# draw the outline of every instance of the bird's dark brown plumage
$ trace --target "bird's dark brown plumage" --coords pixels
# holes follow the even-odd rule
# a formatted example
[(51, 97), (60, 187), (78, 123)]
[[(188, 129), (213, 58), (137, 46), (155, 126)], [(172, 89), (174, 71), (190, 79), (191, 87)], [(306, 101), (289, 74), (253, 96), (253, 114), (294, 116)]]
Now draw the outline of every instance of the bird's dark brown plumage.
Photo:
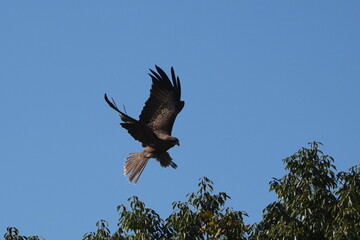
[(179, 140), (171, 135), (173, 125), (177, 115), (184, 108), (184, 101), (181, 100), (181, 90), (180, 79), (176, 76), (173, 68), (171, 68), (171, 80), (160, 67), (155, 66), (157, 72), (150, 69), (151, 74), (149, 74), (152, 80), (152, 86), (150, 92), (150, 96), (146, 102), (138, 120), (134, 119), (118, 109), (114, 100), (110, 101), (105, 93), (105, 101), (115, 110), (119, 113), (122, 121), (121, 126), (126, 129), (133, 138), (141, 142), (144, 148), (143, 152), (135, 153), (131, 153), (126, 162), (124, 168), (124, 174), (129, 176), (129, 181), (136, 183), (150, 158), (156, 158), (163, 167), (171, 166), (175, 169), (177, 166), (166, 151), (175, 145), (179, 145)]

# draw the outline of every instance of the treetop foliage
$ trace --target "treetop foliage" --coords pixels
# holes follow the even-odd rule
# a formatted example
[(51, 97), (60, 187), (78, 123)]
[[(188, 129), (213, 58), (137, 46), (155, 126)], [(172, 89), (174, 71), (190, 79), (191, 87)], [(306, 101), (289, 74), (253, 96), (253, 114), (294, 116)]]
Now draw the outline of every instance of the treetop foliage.
[(350, 168), (349, 172), (341, 172), (335, 174), (336, 167), (333, 165), (334, 159), (329, 156), (324, 154), (319, 148), (320, 142), (311, 142), (309, 148), (301, 148), (298, 152), (283, 160), (286, 166), (287, 174), (279, 179), (274, 178), (270, 183), (270, 190), (276, 193), (278, 200), (265, 208), (263, 212), (263, 219), (259, 223), (254, 225), (254, 233), (255, 239), (355, 239), (359, 239), (360, 233), (360, 175), (359, 166), (355, 166)]
[[(250, 225), (244, 223), (244, 217), (248, 215), (243, 211), (237, 211), (230, 207), (225, 207), (226, 201), (231, 198), (224, 192), (213, 194), (213, 182), (205, 176), (199, 180), (199, 191), (187, 194), (187, 201), (183, 202), (178, 201), (172, 204), (173, 211), (166, 219), (162, 219), (155, 211), (149, 208), (135, 196), (128, 199), (129, 207), (122, 204), (118, 206), (119, 218), (117, 231), (111, 235), (107, 221), (101, 220), (96, 223), (97, 231), (87, 233), (83, 236), (83, 240), (125, 240), (180, 239), (194, 239), (198, 240), (213, 239), (226, 239), (230, 240), (243, 239), (327, 239), (331, 240), (354, 239), (359, 239), (360, 233), (360, 169), (359, 165), (351, 167), (348, 172), (342, 172), (336, 173), (333, 157), (324, 154), (319, 148), (322, 144), (318, 142), (310, 142), (308, 148), (302, 148), (291, 156), (283, 160), (287, 174), (280, 178), (275, 178), (269, 183), (270, 191), (274, 191), (278, 200), (268, 205), (263, 211), (263, 217), (260, 222)], [(17, 228), (9, 227), (4, 236), (6, 240), (21, 239), (36, 240), (41, 238), (36, 236), (32, 237), (20, 236)]]

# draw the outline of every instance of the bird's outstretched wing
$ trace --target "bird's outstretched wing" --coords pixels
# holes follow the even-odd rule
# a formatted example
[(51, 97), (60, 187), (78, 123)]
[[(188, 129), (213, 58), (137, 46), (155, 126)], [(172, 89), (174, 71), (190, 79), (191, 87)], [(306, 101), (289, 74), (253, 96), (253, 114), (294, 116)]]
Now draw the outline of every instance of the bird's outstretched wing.
[(106, 94), (105, 94), (104, 98), (105, 100), (111, 108), (118, 112), (122, 121), (121, 126), (128, 130), (129, 133), (134, 139), (139, 141), (145, 145), (153, 147), (155, 147), (155, 146), (159, 140), (159, 139), (156, 135), (151, 129), (150, 127), (136, 120), (119, 110), (114, 100), (112, 98), (112, 103), (108, 98)]
[(181, 90), (180, 79), (176, 76), (173, 68), (171, 68), (171, 72), (172, 82), (163, 70), (159, 67), (155, 65), (157, 72), (150, 69), (151, 73), (149, 74), (152, 79), (152, 87), (150, 91), (150, 96), (146, 102), (144, 107), (141, 113), (139, 118), (139, 122), (148, 126), (156, 133), (163, 133), (169, 135), (171, 135), (172, 128), (177, 115), (183, 109), (184, 105), (184, 101), (181, 101)]

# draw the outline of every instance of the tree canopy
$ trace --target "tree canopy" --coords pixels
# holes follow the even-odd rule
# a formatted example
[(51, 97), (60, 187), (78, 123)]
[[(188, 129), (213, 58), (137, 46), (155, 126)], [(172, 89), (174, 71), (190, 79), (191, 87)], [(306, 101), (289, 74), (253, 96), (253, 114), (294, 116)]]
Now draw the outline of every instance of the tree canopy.
[[(270, 191), (274, 191), (278, 199), (263, 210), (263, 218), (259, 223), (249, 224), (244, 223), (244, 216), (247, 216), (246, 212), (227, 207), (226, 202), (230, 197), (225, 192), (213, 193), (213, 182), (205, 177), (200, 179), (197, 192), (188, 194), (185, 202), (175, 201), (172, 205), (173, 211), (166, 219), (162, 219), (155, 211), (149, 208), (135, 196), (128, 198), (129, 205), (122, 204), (117, 207), (119, 213), (118, 228), (114, 234), (110, 232), (107, 221), (101, 220), (96, 223), (97, 231), (85, 233), (82, 240), (103, 240), (178, 239), (250, 239), (327, 239), (331, 240), (350, 239), (358, 239), (360, 235), (360, 165), (353, 166), (346, 172), (336, 172), (333, 158), (323, 153), (319, 148), (322, 144), (318, 142), (310, 142), (308, 148), (302, 148), (291, 156), (283, 160), (287, 174), (280, 178), (274, 178), (270, 183)], [(18, 229), (10, 226), (4, 236), (5, 240), (25, 239), (32, 240), (41, 239), (37, 236), (27, 237), (19, 235)]]
[(358, 239), (360, 235), (360, 177), (359, 166), (354, 166), (347, 172), (341, 172), (335, 174), (336, 168), (333, 164), (334, 160), (331, 156), (326, 155), (318, 148), (321, 143), (315, 142), (311, 142), (309, 148), (303, 148), (293, 155), (283, 160), (286, 166), (287, 174), (279, 179), (274, 178), (270, 183), (270, 190), (276, 193), (278, 200), (265, 208), (263, 212), (263, 218), (259, 223), (254, 225), (254, 236), (258, 239), (352, 239)]

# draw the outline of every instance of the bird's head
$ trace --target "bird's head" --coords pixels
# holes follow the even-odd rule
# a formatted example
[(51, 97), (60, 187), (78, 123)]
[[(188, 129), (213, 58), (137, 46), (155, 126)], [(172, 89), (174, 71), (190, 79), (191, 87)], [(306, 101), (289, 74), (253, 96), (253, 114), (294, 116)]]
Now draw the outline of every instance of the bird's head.
[(181, 146), (180, 145), (179, 139), (175, 138), (175, 145)]
[(166, 140), (169, 144), (170, 146), (171, 144), (171, 148), (172, 147), (176, 145), (180, 146), (179, 139), (175, 138), (177, 137), (169, 136), (167, 136), (163, 139)]
[(179, 139), (175, 137), (170, 136), (167, 138), (169, 142), (170, 141), (172, 143), (172, 147), (173, 146), (177, 145), (180, 146)]

